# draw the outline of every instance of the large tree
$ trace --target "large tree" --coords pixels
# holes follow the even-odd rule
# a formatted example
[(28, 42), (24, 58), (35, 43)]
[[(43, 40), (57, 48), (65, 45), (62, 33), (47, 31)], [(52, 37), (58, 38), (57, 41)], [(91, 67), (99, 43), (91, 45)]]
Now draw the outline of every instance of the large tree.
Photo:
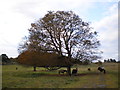
[[(62, 56), (66, 55), (69, 59), (74, 58), (81, 60), (92, 60), (100, 58), (101, 57), (97, 56), (98, 52), (98, 47), (100, 44), (100, 42), (96, 39), (97, 33), (96, 31), (92, 32), (92, 28), (90, 26), (88, 22), (84, 22), (80, 17), (71, 11), (59, 11), (53, 12), (55, 11), (49, 11), (45, 16), (34, 23), (31, 24), (31, 28), (29, 30), (29, 35), (25, 42), (24, 43), (20, 45), (19, 50), (21, 52), (28, 50), (32, 51), (47, 52), (53, 52), (58, 54)], [(71, 73), (71, 66), (68, 66), (68, 71), (70, 75)]]

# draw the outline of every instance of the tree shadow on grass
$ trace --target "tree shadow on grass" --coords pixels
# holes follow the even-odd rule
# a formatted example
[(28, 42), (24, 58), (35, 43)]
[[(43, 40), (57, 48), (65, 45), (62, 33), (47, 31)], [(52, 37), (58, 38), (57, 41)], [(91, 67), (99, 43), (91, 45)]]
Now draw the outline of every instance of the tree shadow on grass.
[(47, 74), (43, 73), (21, 73), (13, 76), (17, 77), (28, 78), (36, 78), (41, 76), (45, 76)]
[[(17, 77), (28, 78), (35, 78), (43, 76), (56, 77), (54, 76), (58, 77), (62, 77), (71, 76), (67, 74), (56, 74), (42, 73), (34, 72), (32, 73), (21, 73), (13, 76)], [(78, 73), (77, 75), (70, 75), (73, 76), (80, 76), (93, 75), (99, 75), (99, 73), (80, 73), (82, 74)]]

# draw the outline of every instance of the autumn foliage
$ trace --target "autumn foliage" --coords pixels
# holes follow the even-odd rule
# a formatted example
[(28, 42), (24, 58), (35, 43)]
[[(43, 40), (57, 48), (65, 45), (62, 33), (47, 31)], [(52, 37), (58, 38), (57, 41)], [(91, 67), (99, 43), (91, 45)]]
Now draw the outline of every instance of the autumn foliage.
[(18, 56), (18, 61), (20, 64), (31, 65), (29, 66), (43, 67), (56, 67), (54, 66), (59, 67), (64, 67), (71, 66), (72, 65), (72, 61), (71, 63), (68, 58), (64, 56), (61, 56), (55, 53), (40, 52), (32, 51), (26, 51), (22, 53)]

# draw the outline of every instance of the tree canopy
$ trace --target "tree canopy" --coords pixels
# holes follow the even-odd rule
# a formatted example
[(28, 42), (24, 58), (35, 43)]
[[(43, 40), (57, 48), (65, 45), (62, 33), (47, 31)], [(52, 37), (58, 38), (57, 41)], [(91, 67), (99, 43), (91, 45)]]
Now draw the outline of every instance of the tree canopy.
[(19, 45), (19, 52), (23, 52), (27, 50), (30, 50), (42, 52), (54, 52), (60, 54), (61, 56), (66, 55), (64, 56), (73, 57), (82, 60), (87, 60), (85, 59), (92, 60), (96, 59), (98, 58), (97, 53), (98, 53), (98, 49), (97, 49), (100, 44), (99, 40), (97, 40), (96, 35), (97, 37), (97, 33), (96, 31), (92, 32), (91, 28), (89, 24), (89, 23), (82, 21), (82, 19), (77, 15), (71, 11), (59, 11), (53, 12), (55, 11), (49, 11), (45, 16), (34, 23), (31, 24), (31, 28), (29, 30), (29, 35), (26, 40), (23, 44)]

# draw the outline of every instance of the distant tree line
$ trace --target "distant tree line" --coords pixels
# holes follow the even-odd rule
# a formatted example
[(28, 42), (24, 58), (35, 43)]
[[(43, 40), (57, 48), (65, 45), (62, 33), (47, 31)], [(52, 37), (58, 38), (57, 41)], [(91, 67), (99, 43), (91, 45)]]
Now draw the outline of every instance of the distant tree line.
[(118, 62), (114, 59), (110, 58), (111, 59), (104, 60), (104, 62)]

